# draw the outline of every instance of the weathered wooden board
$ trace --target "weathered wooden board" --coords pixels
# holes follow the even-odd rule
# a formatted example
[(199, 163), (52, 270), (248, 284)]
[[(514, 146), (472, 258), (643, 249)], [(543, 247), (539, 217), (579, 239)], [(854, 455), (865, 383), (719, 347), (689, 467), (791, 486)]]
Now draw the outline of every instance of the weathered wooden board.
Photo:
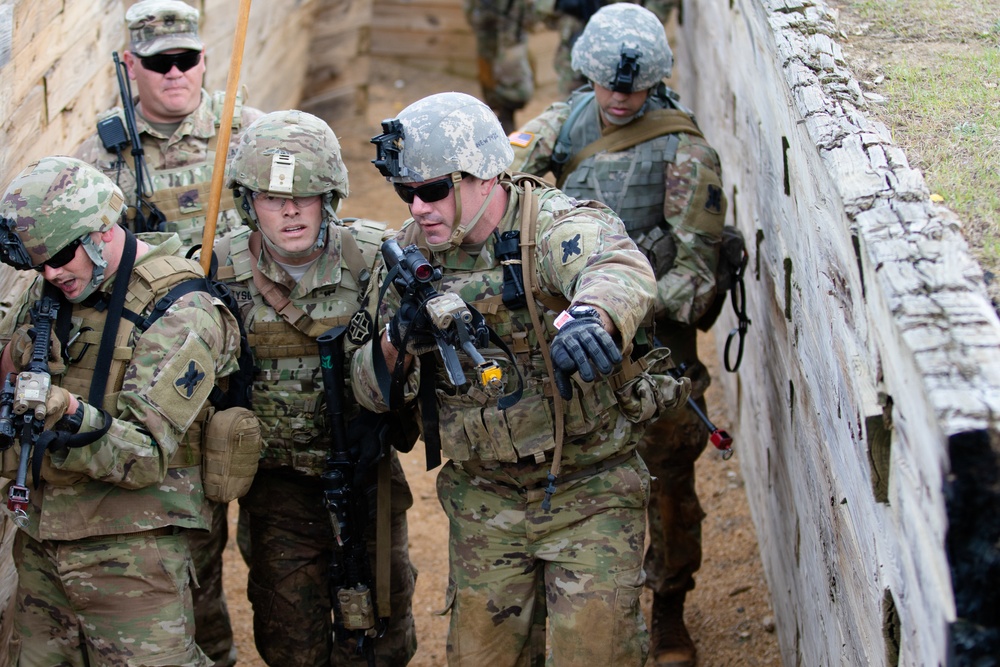
[[(946, 489), (951, 487), (949, 448), (955, 437), (980, 430), (997, 432), (1000, 412), (1000, 324), (985, 298), (981, 277), (949, 212), (930, 205), (926, 186), (881, 125), (866, 120), (861, 89), (848, 73), (826, 8), (812, 0), (686, 0), (675, 69), (678, 86), (723, 159), (726, 185), (746, 239), (753, 239), (747, 295), (752, 326), (740, 375), (721, 378), (735, 406), (742, 464), (772, 594), (785, 665), (893, 664), (910, 665), (946, 664), (956, 612)], [(720, 329), (733, 320), (725, 314)]]

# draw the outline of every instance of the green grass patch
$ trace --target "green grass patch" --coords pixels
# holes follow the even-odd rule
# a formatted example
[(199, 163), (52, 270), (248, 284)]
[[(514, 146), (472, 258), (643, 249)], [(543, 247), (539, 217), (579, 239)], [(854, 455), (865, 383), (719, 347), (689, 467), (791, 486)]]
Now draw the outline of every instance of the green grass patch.
[(892, 129), (895, 143), (904, 147), (911, 165), (922, 169), (930, 191), (941, 195), (945, 202), (965, 223), (970, 240), (979, 245), (972, 250), (984, 264), (992, 264), (995, 271), (1000, 260), (1000, 121), (1000, 51), (991, 48), (979, 49), (941, 47), (928, 52), (918, 62), (909, 58), (885, 65), (885, 80), (880, 87), (887, 104), (872, 109), (874, 115)]
[(996, 45), (1000, 42), (1000, 7), (999, 3), (967, 0), (856, 0), (850, 4), (860, 18), (869, 24), (868, 34), (885, 34), (902, 40), (982, 41)]

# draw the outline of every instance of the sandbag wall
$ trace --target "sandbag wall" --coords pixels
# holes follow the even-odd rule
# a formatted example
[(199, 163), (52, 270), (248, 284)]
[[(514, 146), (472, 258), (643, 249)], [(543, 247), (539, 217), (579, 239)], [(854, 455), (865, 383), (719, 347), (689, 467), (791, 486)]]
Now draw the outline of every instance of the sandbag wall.
[[(725, 388), (774, 607), (784, 665), (970, 665), (976, 657), (1000, 655), (997, 600), (1000, 485), (997, 481), (1000, 446), (1000, 323), (985, 294), (981, 271), (971, 257), (952, 213), (929, 202), (927, 186), (882, 125), (866, 119), (866, 98), (846, 67), (833, 18), (824, 5), (808, 0), (684, 0), (675, 77), (707, 136), (720, 151), (732, 216), (748, 241), (747, 310), (752, 322), (741, 369), (718, 379)], [(734, 316), (729, 308), (716, 336), (721, 355)]]

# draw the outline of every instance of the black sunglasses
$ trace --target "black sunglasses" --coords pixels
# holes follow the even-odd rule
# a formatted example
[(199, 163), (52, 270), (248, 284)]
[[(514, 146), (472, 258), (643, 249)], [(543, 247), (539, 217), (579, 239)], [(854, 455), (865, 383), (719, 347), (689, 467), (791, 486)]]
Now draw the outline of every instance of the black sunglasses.
[(401, 183), (395, 183), (394, 186), (397, 194), (406, 204), (412, 204), (415, 197), (419, 197), (423, 202), (428, 203), (436, 202), (441, 200), (448, 196), (449, 192), (454, 186), (454, 181), (449, 178), (428, 183), (415, 187), (406, 185)]
[(200, 61), (202, 51), (186, 50), (180, 53), (170, 54), (161, 53), (149, 56), (139, 57), (140, 62), (145, 69), (161, 74), (166, 74), (176, 65), (179, 71), (185, 72), (196, 66)]
[(76, 239), (68, 245), (61, 249), (46, 261), (39, 265), (32, 267), (39, 273), (43, 272), (46, 266), (54, 269), (63, 267), (75, 258), (77, 249), (81, 246), (81, 239)]

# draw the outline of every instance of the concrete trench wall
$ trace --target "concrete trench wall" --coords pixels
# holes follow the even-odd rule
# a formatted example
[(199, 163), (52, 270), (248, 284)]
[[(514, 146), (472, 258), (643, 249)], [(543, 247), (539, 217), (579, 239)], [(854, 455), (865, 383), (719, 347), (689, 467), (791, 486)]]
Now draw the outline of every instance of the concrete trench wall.
[[(1000, 506), (996, 480), (1000, 402), (1000, 324), (986, 297), (980, 269), (971, 257), (952, 213), (930, 203), (921, 174), (912, 169), (884, 126), (865, 119), (865, 97), (846, 68), (831, 14), (821, 3), (808, 0), (685, 0), (674, 76), (706, 134), (720, 152), (734, 219), (748, 240), (747, 302), (752, 324), (740, 373), (722, 376), (741, 446), (740, 456), (772, 596), (785, 665), (919, 665), (970, 664), (973, 655), (997, 656), (997, 523), (984, 515), (974, 527), (966, 513)], [(726, 335), (717, 335), (721, 354)]]

